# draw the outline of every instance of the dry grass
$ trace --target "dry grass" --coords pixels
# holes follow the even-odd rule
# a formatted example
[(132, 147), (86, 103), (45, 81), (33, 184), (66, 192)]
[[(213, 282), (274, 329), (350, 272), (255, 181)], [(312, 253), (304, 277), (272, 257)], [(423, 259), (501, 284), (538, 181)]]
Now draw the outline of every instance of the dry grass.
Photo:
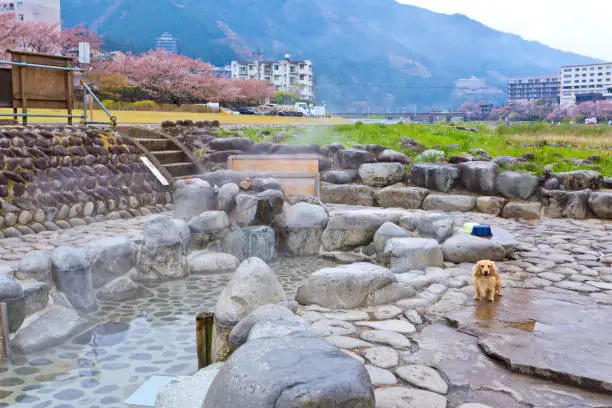
[(508, 137), (509, 140), (526, 143), (536, 143), (544, 140), (549, 143), (562, 143), (580, 145), (608, 146), (612, 146), (612, 135), (591, 136), (563, 135), (547, 134), (549, 135), (513, 135)]
[[(174, 121), (178, 120), (209, 121), (217, 120), (223, 124), (258, 125), (306, 125), (329, 124), (342, 124), (348, 122), (343, 119), (318, 119), (291, 117), (282, 117), (264, 116), (203, 113), (175, 112), (133, 111), (113, 111), (112, 114), (116, 116), (119, 124), (148, 123), (153, 123), (158, 124), (166, 120)], [(36, 117), (29, 120), (30, 123), (38, 122), (51, 123), (66, 123), (66, 119), (62, 118), (44, 117)], [(33, 109), (28, 113), (41, 114), (66, 114), (65, 110), (41, 110)], [(107, 116), (101, 111), (95, 110), (93, 116), (95, 121), (103, 122), (108, 121)], [(0, 109), (0, 113), (12, 113), (11, 109)], [(73, 114), (79, 114), (81, 111), (74, 111)], [(0, 117), (0, 119), (10, 119), (6, 117)]]

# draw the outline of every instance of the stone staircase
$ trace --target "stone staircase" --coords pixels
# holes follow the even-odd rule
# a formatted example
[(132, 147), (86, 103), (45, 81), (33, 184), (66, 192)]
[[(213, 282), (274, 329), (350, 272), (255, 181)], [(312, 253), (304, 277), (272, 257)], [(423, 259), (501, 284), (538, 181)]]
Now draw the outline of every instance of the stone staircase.
[(120, 127), (119, 131), (131, 138), (134, 142), (165, 177), (170, 181), (179, 178), (187, 178), (197, 176), (203, 172), (198, 163), (196, 158), (179, 142), (174, 138), (154, 130), (138, 127), (131, 126), (129, 127)]

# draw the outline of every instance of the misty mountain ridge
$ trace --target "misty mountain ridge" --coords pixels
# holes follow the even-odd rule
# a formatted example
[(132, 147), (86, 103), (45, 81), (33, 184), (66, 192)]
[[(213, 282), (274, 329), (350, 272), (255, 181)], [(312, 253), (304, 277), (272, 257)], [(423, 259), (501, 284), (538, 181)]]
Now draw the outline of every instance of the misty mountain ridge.
[[(108, 49), (142, 52), (153, 48), (157, 37), (167, 31), (177, 38), (180, 52), (220, 66), (227, 65), (234, 59), (252, 58), (255, 51), (262, 51), (267, 59), (282, 58), (286, 53), (297, 59), (310, 59), (314, 64), (317, 98), (336, 111), (363, 111), (369, 103), (371, 111), (406, 109), (409, 105), (417, 105), (419, 110), (458, 105), (464, 98), (501, 100), (506, 77), (548, 75), (558, 73), (562, 65), (593, 63), (595, 59), (554, 49), (534, 41), (527, 41), (516, 35), (494, 30), (463, 15), (438, 14), (422, 8), (398, 3), (394, 0), (77, 0), (61, 0), (62, 16), (66, 27), (84, 23), (102, 35)], [(469, 95), (454, 89), (456, 80), (473, 76), (484, 79), (489, 91), (483, 94)]]

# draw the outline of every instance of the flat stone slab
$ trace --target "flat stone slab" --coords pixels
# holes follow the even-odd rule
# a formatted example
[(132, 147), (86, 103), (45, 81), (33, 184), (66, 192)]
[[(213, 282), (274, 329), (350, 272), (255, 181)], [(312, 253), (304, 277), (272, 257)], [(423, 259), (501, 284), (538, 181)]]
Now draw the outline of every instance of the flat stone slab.
[(384, 321), (374, 321), (356, 322), (355, 325), (362, 327), (368, 327), (373, 329), (380, 330), (391, 331), (404, 334), (411, 334), (416, 332), (416, 328), (413, 324), (403, 320), (386, 320)]
[(447, 399), (440, 395), (432, 392), (402, 387), (391, 387), (389, 388), (381, 388), (375, 391), (376, 405), (377, 408), (447, 408)]
[(382, 344), (390, 346), (399, 349), (404, 349), (412, 347), (410, 341), (403, 335), (399, 333), (390, 331), (378, 330), (369, 330), (364, 332), (360, 334), (361, 339), (370, 342)]
[(584, 295), (567, 293), (559, 294), (536, 290), (525, 290), (509, 288), (504, 291), (504, 295), (494, 303), (484, 302), (473, 303), (469, 301), (459, 310), (448, 314), (446, 318), (456, 323), (460, 331), (478, 336), (478, 344), (488, 355), (501, 361), (512, 371), (543, 377), (559, 382), (570, 384), (606, 392), (612, 391), (612, 366), (604, 356), (612, 356), (612, 326), (609, 322), (612, 314), (612, 306), (597, 304)]

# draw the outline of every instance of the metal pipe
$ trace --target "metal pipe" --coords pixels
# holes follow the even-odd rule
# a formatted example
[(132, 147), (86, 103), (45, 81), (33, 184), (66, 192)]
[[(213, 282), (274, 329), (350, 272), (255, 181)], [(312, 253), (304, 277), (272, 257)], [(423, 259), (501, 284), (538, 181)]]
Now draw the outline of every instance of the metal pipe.
[(24, 114), (16, 113), (4, 114), (0, 113), (0, 116), (7, 117), (5, 116), (12, 117), (45, 117), (51, 117), (72, 118), (83, 118), (83, 115), (73, 115), (51, 114), (32, 114), (28, 113)]
[(94, 100), (102, 109), (107, 115), (107, 116), (112, 117), (112, 115), (111, 114), (98, 98), (87, 84), (83, 83), (82, 82), (82, 86), (87, 90)]
[(0, 64), (17, 66), (26, 67), (41, 68), (58, 70), (67, 71), (83, 72), (86, 70), (75, 68), (67, 67), (51, 66), (47, 65), (35, 64), (24, 62), (16, 62), (10, 61), (0, 60)]

